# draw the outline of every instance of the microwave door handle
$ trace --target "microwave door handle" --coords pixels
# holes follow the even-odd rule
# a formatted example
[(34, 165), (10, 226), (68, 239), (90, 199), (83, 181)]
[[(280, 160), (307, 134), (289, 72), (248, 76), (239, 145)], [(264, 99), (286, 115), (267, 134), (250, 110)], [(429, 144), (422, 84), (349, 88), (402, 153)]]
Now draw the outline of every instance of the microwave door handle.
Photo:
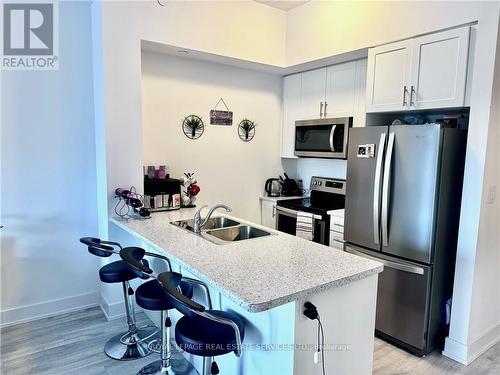
[(330, 132), (329, 139), (330, 150), (333, 152), (335, 152), (335, 148), (334, 146), (333, 139), (335, 131), (337, 125), (333, 125)]
[(375, 173), (374, 181), (373, 198), (373, 224), (374, 244), (380, 244), (380, 198), (381, 182), (382, 166), (384, 150), (385, 147), (386, 133), (381, 133), (380, 138), (379, 145), (377, 150), (377, 155)]
[(389, 202), (391, 174), (392, 158), (393, 154), (395, 134), (392, 131), (389, 135), (387, 150), (387, 154), (385, 162), (384, 171), (382, 191), (382, 212), (381, 216), (382, 224), (382, 242), (383, 246), (388, 246), (388, 220)]

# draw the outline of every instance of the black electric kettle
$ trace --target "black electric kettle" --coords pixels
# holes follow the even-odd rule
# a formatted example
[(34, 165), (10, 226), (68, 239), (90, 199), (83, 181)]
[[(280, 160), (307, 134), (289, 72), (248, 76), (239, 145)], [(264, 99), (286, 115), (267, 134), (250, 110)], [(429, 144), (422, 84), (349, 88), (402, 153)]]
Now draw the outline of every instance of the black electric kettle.
[(265, 190), (269, 197), (277, 197), (281, 195), (281, 186), (280, 181), (276, 178), (270, 178), (266, 180), (265, 185)]

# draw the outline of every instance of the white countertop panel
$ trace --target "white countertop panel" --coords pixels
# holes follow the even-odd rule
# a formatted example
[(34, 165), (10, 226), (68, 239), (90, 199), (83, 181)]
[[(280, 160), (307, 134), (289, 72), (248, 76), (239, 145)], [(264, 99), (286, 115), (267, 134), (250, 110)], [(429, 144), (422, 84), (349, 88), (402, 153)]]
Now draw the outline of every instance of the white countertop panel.
[(304, 198), (308, 197), (308, 195), (298, 196), (282, 196), (274, 197), (268, 196), (262, 195), (264, 196), (260, 196), (260, 200), (263, 200), (275, 202), (283, 200), (296, 199)]
[(338, 209), (334, 210), (331, 210), (326, 213), (329, 215), (339, 217), (344, 217), (345, 210), (343, 209)]
[(261, 312), (328, 289), (342, 286), (381, 272), (383, 268), (382, 264), (293, 236), (254, 224), (238, 218), (216, 212), (213, 216), (226, 216), (243, 223), (248, 223), (255, 227), (270, 231), (274, 235), (219, 245), (179, 227), (169, 224), (173, 221), (192, 218), (196, 209), (182, 209), (177, 211), (153, 213), (151, 219), (129, 219), (111, 218), (110, 222), (120, 227), (163, 253), (173, 261), (250, 312)]

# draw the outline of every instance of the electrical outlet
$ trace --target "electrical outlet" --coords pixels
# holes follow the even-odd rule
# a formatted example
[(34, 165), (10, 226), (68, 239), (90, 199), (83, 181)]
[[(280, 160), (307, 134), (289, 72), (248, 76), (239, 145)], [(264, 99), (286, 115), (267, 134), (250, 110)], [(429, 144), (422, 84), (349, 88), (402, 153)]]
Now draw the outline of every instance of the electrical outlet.
[(496, 200), (496, 186), (490, 186), (488, 189), (487, 203), (490, 204), (494, 204)]

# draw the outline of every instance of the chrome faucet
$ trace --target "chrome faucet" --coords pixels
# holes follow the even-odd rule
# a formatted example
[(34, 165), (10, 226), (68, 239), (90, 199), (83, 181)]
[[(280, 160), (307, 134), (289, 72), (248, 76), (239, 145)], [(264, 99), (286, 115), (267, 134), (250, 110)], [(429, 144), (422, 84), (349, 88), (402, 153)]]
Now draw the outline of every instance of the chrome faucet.
[(204, 205), (198, 210), (197, 210), (194, 216), (194, 232), (199, 234), (204, 225), (205, 225), (210, 218), (213, 213), (216, 209), (223, 208), (227, 211), (225, 212), (231, 212), (232, 210), (231, 208), (223, 204), (217, 204), (210, 209), (204, 220), (202, 220), (201, 215), (201, 211), (208, 205)]

